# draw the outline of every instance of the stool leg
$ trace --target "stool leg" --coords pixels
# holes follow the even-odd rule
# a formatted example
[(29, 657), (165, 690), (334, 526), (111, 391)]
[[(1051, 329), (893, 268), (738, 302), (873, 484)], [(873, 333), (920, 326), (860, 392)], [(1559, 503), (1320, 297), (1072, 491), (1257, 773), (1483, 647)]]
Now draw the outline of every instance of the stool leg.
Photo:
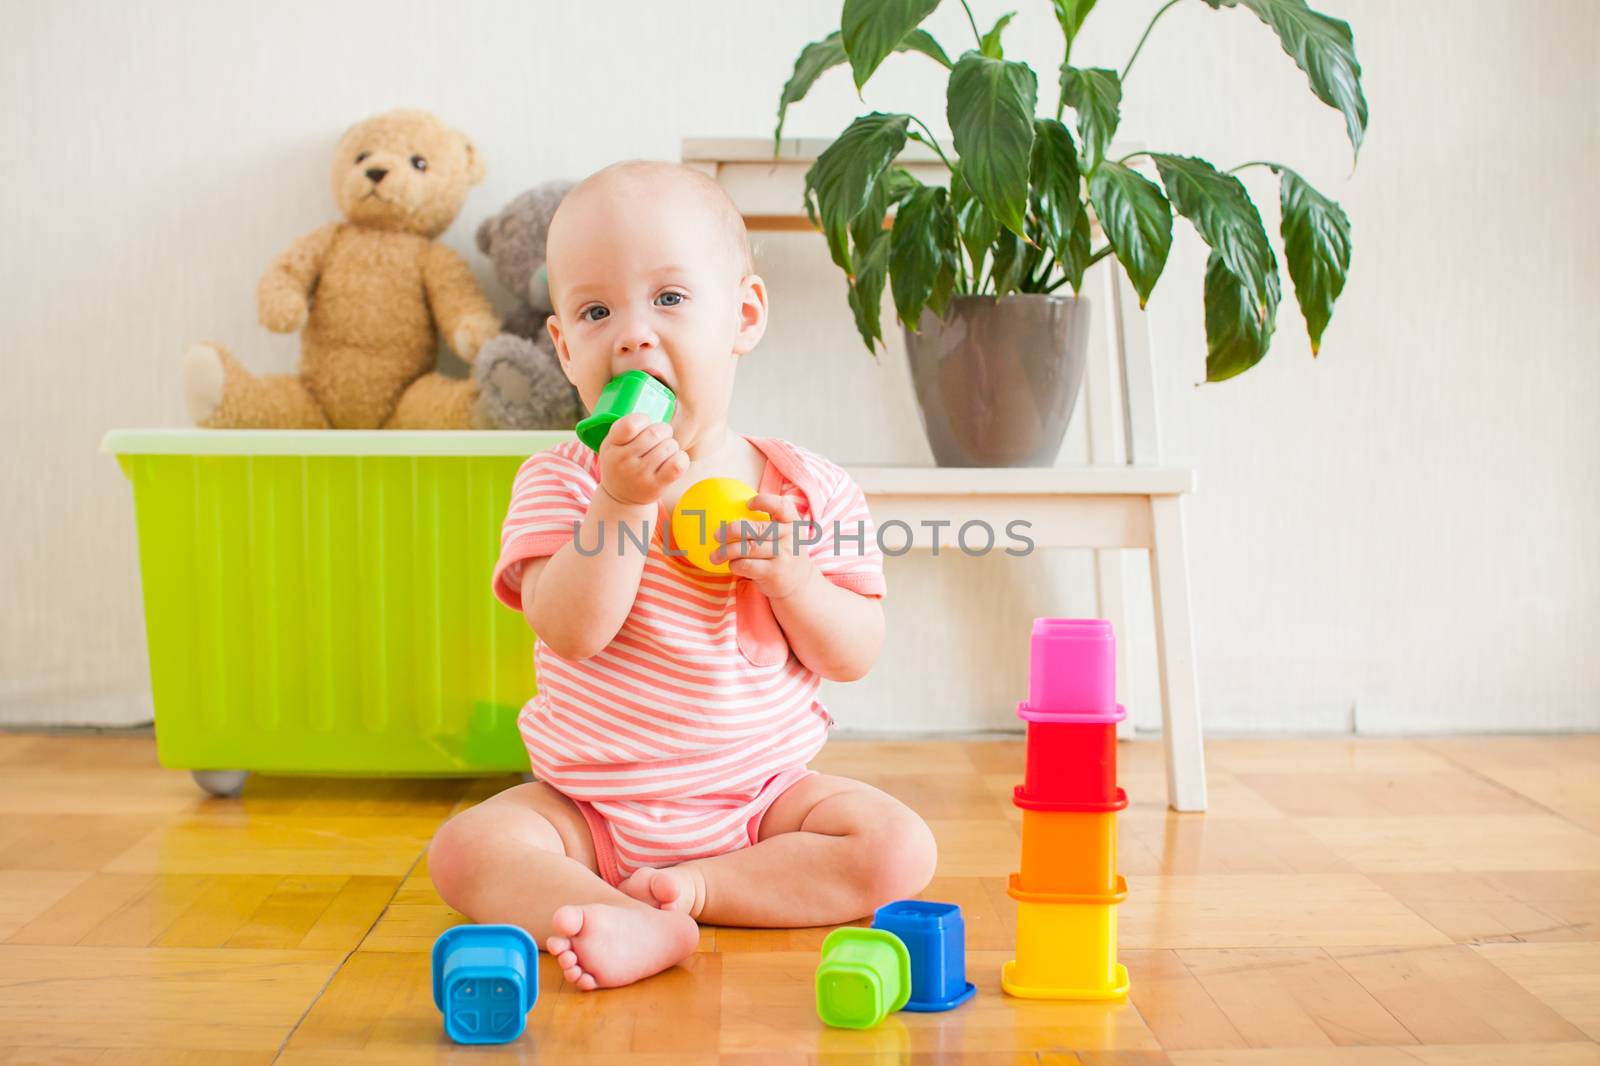
[[(1127, 625), (1127, 600), (1122, 561), (1124, 555), (1120, 549), (1095, 549), (1095, 559), (1097, 596), (1099, 616), (1111, 622), (1115, 640), (1116, 701), (1125, 705), (1130, 704), (1129, 696), (1131, 685), (1128, 666), (1130, 637), (1130, 631)], [(1135, 719), (1133, 709), (1129, 706), (1128, 717), (1118, 724), (1118, 738), (1131, 738), (1134, 733)]]
[(1179, 811), (1204, 811), (1207, 805), (1201, 724), (1199, 710), (1181, 496), (1151, 496), (1152, 540), (1150, 559), (1162, 707), (1166, 773), (1170, 807)]

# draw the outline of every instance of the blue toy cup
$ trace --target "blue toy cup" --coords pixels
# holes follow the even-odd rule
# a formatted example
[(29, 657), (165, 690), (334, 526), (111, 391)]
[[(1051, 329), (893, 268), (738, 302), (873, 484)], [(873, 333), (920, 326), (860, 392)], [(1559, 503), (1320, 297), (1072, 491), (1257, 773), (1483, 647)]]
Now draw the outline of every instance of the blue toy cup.
[(975, 994), (975, 986), (966, 979), (964, 921), (958, 904), (912, 900), (901, 900), (880, 907), (874, 914), (873, 928), (891, 932), (906, 944), (910, 956), (912, 989), (910, 998), (903, 1009), (920, 1012), (936, 1012), (949, 1010), (965, 1002)]
[(437, 939), (432, 952), (433, 999), (443, 1014), (446, 1033), (459, 1044), (505, 1043), (514, 1040), (524, 1032), (526, 1017), (538, 997), (537, 947), (531, 936), (520, 927), (500, 924), (453, 926)]

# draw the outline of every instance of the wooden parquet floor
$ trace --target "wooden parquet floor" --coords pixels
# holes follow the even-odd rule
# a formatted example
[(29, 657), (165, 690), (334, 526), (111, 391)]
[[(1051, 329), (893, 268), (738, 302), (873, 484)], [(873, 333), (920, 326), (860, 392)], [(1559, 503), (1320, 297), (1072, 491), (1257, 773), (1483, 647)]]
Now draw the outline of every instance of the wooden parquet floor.
[(1121, 868), (1131, 888), (1119, 920), (1132, 997), (1122, 1005), (1017, 1001), (1000, 994), (998, 971), (1012, 955), (1015, 915), (1003, 883), (1018, 861), (1020, 820), (1008, 797), (1022, 770), (1022, 741), (830, 742), (816, 768), (859, 777), (902, 797), (931, 823), (941, 847), (940, 873), (925, 895), (963, 906), (976, 1000), (948, 1015), (896, 1015), (870, 1032), (827, 1030), (814, 1016), (811, 982), (823, 930), (759, 931), (708, 927), (690, 963), (628, 989), (578, 994), (543, 957), (541, 995), (520, 1041), (500, 1048), (459, 1048), (448, 1042), (431, 998), (428, 953), (437, 934), (461, 920), (436, 898), (424, 865), (425, 844), (443, 818), (515, 781), (254, 778), (239, 801), (204, 797), (184, 773), (158, 768), (151, 738), (0, 734), (0, 1064), (325, 1064), (503, 1060), (532, 1063), (737, 1064), (844, 1062), (1385, 1066), (1390, 1064), (1556, 1066), (1600, 1061), (1600, 736), (1426, 740), (1246, 740), (1208, 742), (1212, 809), (1203, 816), (1167, 812), (1158, 743), (1123, 743), (1121, 780), (1134, 801), (1120, 819)]

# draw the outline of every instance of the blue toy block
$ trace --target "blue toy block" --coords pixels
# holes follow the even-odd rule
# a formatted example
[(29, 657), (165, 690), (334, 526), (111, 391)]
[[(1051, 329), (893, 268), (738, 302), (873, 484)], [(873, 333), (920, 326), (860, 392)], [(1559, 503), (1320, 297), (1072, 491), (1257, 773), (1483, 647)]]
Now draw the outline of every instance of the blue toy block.
[(501, 924), (477, 925), (467, 924), (451, 928), (437, 939), (432, 952), (433, 998), (444, 1017), (445, 1030), (452, 1040), (464, 1044), (505, 1043), (520, 1037), (538, 994), (537, 944), (521, 927)]
[(918, 1012), (936, 1012), (950, 1010), (972, 998), (977, 989), (966, 978), (964, 921), (958, 904), (903, 899), (880, 907), (874, 914), (873, 928), (891, 932), (906, 944), (911, 962), (911, 997), (902, 1009)]

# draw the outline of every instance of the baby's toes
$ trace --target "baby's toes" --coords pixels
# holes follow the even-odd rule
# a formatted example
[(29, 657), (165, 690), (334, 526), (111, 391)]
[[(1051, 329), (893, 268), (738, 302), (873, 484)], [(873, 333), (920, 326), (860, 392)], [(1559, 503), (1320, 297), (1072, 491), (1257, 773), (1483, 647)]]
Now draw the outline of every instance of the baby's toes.
[(651, 893), (651, 883), (657, 872), (654, 868), (643, 867), (637, 870), (618, 884), (618, 890), (630, 897), (646, 903), (655, 903)]
[(569, 949), (561, 952), (556, 955), (556, 962), (564, 971), (568, 969), (577, 967), (577, 956), (575, 951)]
[(556, 935), (552, 940), (562, 939), (562, 950), (569, 946), (565, 941), (577, 935), (583, 927), (584, 914), (581, 906), (567, 905), (558, 908), (552, 913), (551, 923)]
[(547, 938), (546, 945), (547, 953), (553, 956), (558, 956), (571, 951), (572, 945), (570, 939), (564, 936), (552, 936)]
[(584, 973), (575, 983), (576, 987), (585, 991), (594, 990), (597, 986), (596, 979), (591, 975)]
[(679, 878), (669, 873), (657, 872), (650, 884), (650, 890), (653, 900), (660, 908), (668, 910), (679, 909), (675, 905), (682, 897), (682, 887)]
[(573, 964), (563, 966), (563, 975), (566, 981), (570, 983), (577, 984), (581, 978), (587, 976), (580, 966)]

